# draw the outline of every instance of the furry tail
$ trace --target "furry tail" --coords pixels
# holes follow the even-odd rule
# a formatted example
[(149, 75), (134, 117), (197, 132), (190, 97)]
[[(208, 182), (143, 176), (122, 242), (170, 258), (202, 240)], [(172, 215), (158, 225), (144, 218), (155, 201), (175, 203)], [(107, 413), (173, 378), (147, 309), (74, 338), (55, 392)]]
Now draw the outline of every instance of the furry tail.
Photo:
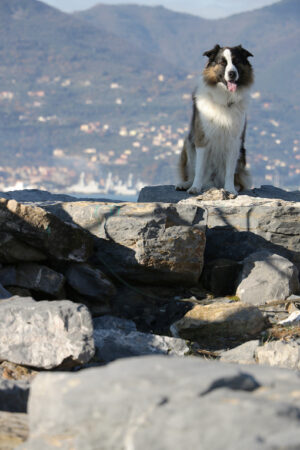
[(188, 180), (187, 162), (188, 158), (187, 153), (187, 149), (188, 141), (187, 143), (188, 138), (186, 138), (184, 142), (184, 145), (180, 155), (179, 161), (178, 168), (180, 179), (181, 181), (185, 181), (184, 182)]

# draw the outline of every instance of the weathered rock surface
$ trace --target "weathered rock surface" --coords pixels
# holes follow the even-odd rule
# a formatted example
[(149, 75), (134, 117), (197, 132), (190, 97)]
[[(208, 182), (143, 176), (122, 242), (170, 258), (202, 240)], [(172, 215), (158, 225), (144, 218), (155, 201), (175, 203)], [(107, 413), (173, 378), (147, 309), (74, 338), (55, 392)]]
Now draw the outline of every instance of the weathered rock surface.
[(28, 420), (27, 414), (21, 413), (14, 413), (4, 412), (0, 411), (0, 450), (12, 450), (14, 449), (28, 438), (29, 433)]
[(164, 449), (200, 448), (204, 450), (243, 449), (300, 448), (299, 424), (299, 378), (296, 373), (279, 369), (251, 366), (243, 367), (232, 364), (228, 365), (191, 358), (170, 358), (157, 356), (135, 358), (118, 361), (103, 367), (84, 370), (77, 373), (41, 373), (33, 382), (29, 403), (30, 439), (20, 448), (33, 450), (37, 449), (72, 448), (76, 450), (100, 448), (104, 450), (139, 449), (147, 450)]
[(134, 323), (123, 319), (113, 321), (109, 315), (107, 322), (105, 316), (93, 321), (94, 325), (94, 336), (96, 351), (96, 355), (102, 362), (108, 362), (124, 357), (159, 354), (183, 356), (189, 353), (190, 350), (185, 341), (181, 339), (139, 332), (133, 329)]
[(25, 381), (7, 380), (0, 380), (0, 410), (10, 412), (27, 412), (27, 405), (29, 393), (29, 382)]
[(300, 204), (300, 191), (289, 192), (270, 186), (263, 186), (259, 189), (248, 191), (234, 199), (214, 200), (207, 200), (201, 196), (197, 197), (189, 195), (185, 192), (176, 191), (174, 186), (154, 186), (142, 188), (138, 202), (157, 202), (176, 203), (180, 201), (179, 205), (196, 205), (202, 213), (199, 223), (207, 226), (206, 261), (218, 258), (226, 258), (240, 261), (258, 249), (267, 249), (286, 257), (296, 264), (300, 269), (300, 241), (299, 226)]
[(255, 354), (258, 363), (261, 364), (280, 367), (284, 368), (295, 369), (300, 369), (300, 342), (294, 341), (289, 342), (281, 341), (272, 341), (264, 344), (264, 345), (257, 348)]
[(260, 344), (259, 340), (251, 340), (232, 349), (222, 352), (220, 356), (220, 361), (227, 363), (250, 364), (255, 364), (256, 362), (255, 358), (256, 353), (256, 349), (258, 348)]
[(24, 365), (40, 368), (50, 369), (64, 364), (70, 366), (86, 363), (91, 359), (94, 353), (93, 327), (90, 314), (84, 305), (76, 304), (66, 300), (62, 301), (44, 301), (36, 302), (31, 298), (14, 297), (0, 302), (0, 360), (5, 360)]
[(84, 261), (91, 255), (93, 247), (92, 240), (86, 231), (73, 224), (68, 223), (61, 220), (56, 216), (37, 206), (23, 203), (19, 203), (13, 199), (9, 200), (2, 198), (0, 201), (0, 231), (9, 233), (17, 237), (17, 239), (35, 248), (44, 253), (60, 260), (68, 260), (80, 262)]
[(242, 269), (239, 280), (236, 294), (238, 295), (242, 302), (257, 305), (261, 305), (276, 300), (283, 300), (296, 293), (299, 289), (298, 271), (295, 265), (284, 257), (263, 250), (253, 253), (244, 260)]
[(0, 232), (0, 261), (3, 263), (11, 263), (23, 261), (36, 262), (44, 261), (46, 258), (45, 254), (37, 249), (32, 247), (25, 243), (18, 240), (10, 233)]
[(0, 270), (0, 281), (3, 286), (15, 286), (29, 289), (53, 296), (57, 296), (63, 287), (64, 286), (65, 278), (63, 275), (44, 265), (40, 265), (36, 263), (23, 263), (13, 266), (7, 266), (1, 269)]
[(204, 338), (219, 336), (226, 337), (239, 337), (244, 338), (248, 335), (249, 336), (257, 334), (265, 328), (265, 321), (261, 312), (257, 307), (245, 305), (239, 302), (233, 303), (216, 303), (208, 305), (197, 305), (185, 314), (183, 318), (176, 322), (171, 327), (171, 331), (173, 336), (191, 340), (200, 341)]
[(89, 265), (84, 263), (78, 264), (73, 263), (69, 267), (66, 273), (66, 278), (69, 284), (74, 290), (88, 298), (90, 300), (94, 300), (98, 302), (105, 302), (115, 294), (116, 290), (113, 284), (104, 274), (101, 270), (94, 268)]
[(113, 275), (121, 276), (136, 282), (153, 283), (182, 283), (193, 284), (197, 282), (202, 270), (205, 245), (205, 233), (203, 227), (194, 225), (198, 213), (196, 207), (192, 206), (181, 208), (180, 206), (166, 205), (125, 203), (121, 204), (109, 204), (93, 202), (76, 202), (59, 205), (42, 205), (48, 210), (58, 215), (64, 220), (70, 220), (84, 228), (98, 238), (96, 242), (97, 250), (94, 260)]

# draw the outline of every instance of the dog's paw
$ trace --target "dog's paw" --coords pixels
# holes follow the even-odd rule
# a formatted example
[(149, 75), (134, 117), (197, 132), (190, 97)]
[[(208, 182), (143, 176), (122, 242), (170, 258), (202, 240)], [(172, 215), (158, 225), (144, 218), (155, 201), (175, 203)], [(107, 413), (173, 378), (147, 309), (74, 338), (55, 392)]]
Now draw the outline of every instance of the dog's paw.
[(236, 190), (234, 186), (225, 186), (224, 188), (226, 192), (227, 192), (234, 195), (234, 196), (238, 196), (238, 192)]
[(175, 187), (176, 190), (179, 191), (185, 191), (191, 187), (192, 183), (188, 181), (184, 182), (182, 182), (177, 184)]
[(188, 194), (195, 195), (197, 195), (201, 193), (201, 188), (196, 187), (198, 186), (193, 186), (189, 189), (188, 190)]

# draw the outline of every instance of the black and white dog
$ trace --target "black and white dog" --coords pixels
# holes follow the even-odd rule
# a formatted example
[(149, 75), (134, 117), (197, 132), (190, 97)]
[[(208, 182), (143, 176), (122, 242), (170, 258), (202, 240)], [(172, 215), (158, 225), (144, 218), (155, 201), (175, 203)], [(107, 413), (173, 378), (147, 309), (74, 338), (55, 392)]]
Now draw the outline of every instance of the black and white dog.
[(180, 171), (182, 182), (176, 186), (176, 190), (187, 190), (191, 194), (197, 194), (212, 187), (222, 188), (234, 194), (240, 191), (251, 187), (251, 179), (250, 174), (246, 168), (246, 154), (244, 146), (246, 127), (246, 112), (251, 86), (253, 82), (253, 69), (247, 58), (254, 56), (240, 45), (235, 47), (221, 47), (217, 44), (213, 49), (204, 53), (209, 59), (200, 82), (193, 95), (193, 112), (189, 134), (185, 140), (180, 159)]

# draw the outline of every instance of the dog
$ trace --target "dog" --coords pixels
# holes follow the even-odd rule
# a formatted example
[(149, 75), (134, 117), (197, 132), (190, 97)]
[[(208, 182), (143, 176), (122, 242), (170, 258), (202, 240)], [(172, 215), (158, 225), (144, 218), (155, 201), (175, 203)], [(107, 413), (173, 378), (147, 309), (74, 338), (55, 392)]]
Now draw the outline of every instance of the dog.
[(241, 46), (229, 47), (221, 47), (217, 44), (213, 49), (205, 52), (204, 56), (208, 56), (208, 61), (203, 71), (202, 78), (192, 97), (193, 101), (193, 113), (189, 133), (184, 142), (179, 164), (181, 182), (176, 186), (176, 190), (187, 190), (189, 194), (198, 194), (213, 187), (222, 188), (231, 193), (236, 195), (241, 191), (250, 188), (252, 183), (250, 173), (246, 168), (246, 151), (244, 145), (247, 121), (246, 112), (251, 86), (254, 80), (253, 68), (247, 58), (254, 56)]

